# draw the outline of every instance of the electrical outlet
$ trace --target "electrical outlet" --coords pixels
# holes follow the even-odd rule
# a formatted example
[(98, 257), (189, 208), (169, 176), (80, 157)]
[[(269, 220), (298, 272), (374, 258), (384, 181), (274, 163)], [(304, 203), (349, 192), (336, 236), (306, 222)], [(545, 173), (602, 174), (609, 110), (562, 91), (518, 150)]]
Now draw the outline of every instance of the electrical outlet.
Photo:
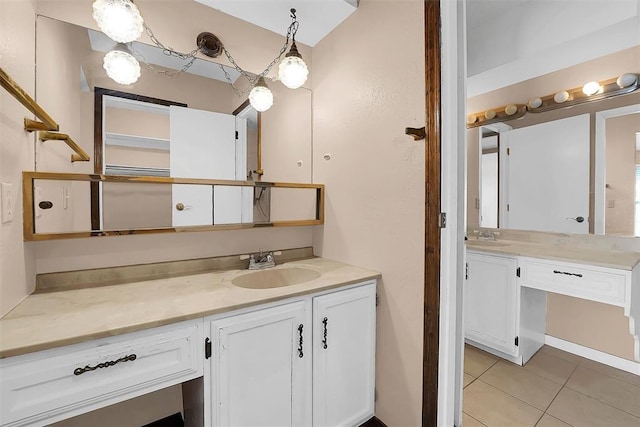
[(2, 222), (7, 223), (13, 221), (14, 212), (15, 208), (15, 195), (13, 189), (13, 185), (8, 183), (1, 183), (0, 187), (2, 206)]

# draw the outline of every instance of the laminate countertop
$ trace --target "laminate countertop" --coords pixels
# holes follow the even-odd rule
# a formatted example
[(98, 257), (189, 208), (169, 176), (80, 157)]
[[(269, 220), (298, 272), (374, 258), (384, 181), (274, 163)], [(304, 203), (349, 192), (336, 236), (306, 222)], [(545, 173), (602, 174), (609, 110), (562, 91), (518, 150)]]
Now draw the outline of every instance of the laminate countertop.
[(379, 272), (322, 258), (312, 258), (304, 260), (288, 262), (268, 270), (296, 267), (306, 268), (321, 273), (319, 278), (300, 284), (268, 289), (249, 289), (236, 286), (231, 283), (234, 278), (249, 273), (249, 270), (227, 270), (115, 285), (35, 294), (29, 296), (0, 320), (0, 358), (4, 358), (121, 334), (207, 316), (287, 298), (305, 295), (382, 277)]
[(469, 238), (466, 244), (468, 250), (479, 251), (501, 255), (519, 256), (576, 263), (625, 270), (632, 270), (640, 261), (640, 252), (615, 250), (602, 248), (590, 248), (568, 245), (558, 245), (551, 243), (527, 242), (499, 239), (495, 241), (489, 240), (478, 240)]

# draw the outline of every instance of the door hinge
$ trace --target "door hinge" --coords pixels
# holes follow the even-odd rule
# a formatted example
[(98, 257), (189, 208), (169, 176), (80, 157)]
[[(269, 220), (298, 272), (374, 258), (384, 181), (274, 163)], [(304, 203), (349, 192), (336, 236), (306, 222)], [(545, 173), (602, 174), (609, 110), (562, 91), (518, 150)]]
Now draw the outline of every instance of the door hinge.
[(516, 275), (517, 277), (521, 277), (521, 268), (519, 267), (517, 267), (516, 271)]
[(375, 302), (376, 308), (379, 304), (379, 296), (376, 292)]
[(506, 153), (507, 151), (507, 155), (510, 155), (510, 148), (507, 148)]
[(465, 280), (468, 280), (469, 278), (469, 266), (468, 262), (466, 263), (465, 264)]
[(439, 227), (442, 228), (446, 228), (446, 218), (447, 214), (443, 212), (442, 211), (439, 215)]
[(515, 338), (515, 346), (519, 346), (519, 338), (517, 335)]
[(510, 211), (510, 206), (511, 205), (507, 204), (507, 211)]
[(235, 138), (236, 140), (239, 139), (239, 135), (238, 131), (235, 131)]
[(212, 347), (210, 339), (207, 337), (205, 340), (205, 359), (209, 359), (211, 357), (212, 353)]

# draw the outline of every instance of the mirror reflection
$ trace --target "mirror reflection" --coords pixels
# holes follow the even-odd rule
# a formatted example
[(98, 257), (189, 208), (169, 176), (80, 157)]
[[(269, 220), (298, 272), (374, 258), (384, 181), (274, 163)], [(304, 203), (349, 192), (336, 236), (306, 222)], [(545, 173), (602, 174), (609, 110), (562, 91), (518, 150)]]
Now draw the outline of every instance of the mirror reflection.
[[(113, 41), (96, 31), (38, 15), (36, 57), (38, 68), (36, 85), (37, 101), (58, 118), (61, 124), (86, 150), (94, 160), (102, 157), (100, 152), (93, 156), (93, 136), (94, 94), (99, 88), (168, 101), (176, 106), (204, 112), (223, 114), (240, 121), (246, 120), (242, 127), (231, 131), (231, 139), (235, 139), (235, 131), (260, 139), (261, 144), (249, 143), (244, 154), (245, 160), (253, 163), (244, 167), (247, 171), (231, 179), (247, 179), (251, 171), (251, 179), (261, 179), (253, 172), (263, 168), (265, 175), (261, 178), (267, 181), (311, 182), (311, 91), (305, 88), (290, 90), (280, 83), (268, 81), (276, 101), (271, 109), (259, 115), (239, 109), (246, 100), (246, 94), (239, 98), (225, 77), (225, 72), (235, 81), (238, 73), (233, 69), (199, 57), (187, 72), (177, 73), (181, 66), (166, 61), (176, 58), (165, 57), (156, 47), (136, 42), (132, 49), (149, 64), (141, 61), (141, 76), (134, 84), (126, 85), (117, 84), (107, 76), (103, 66), (104, 52), (112, 47)], [(125, 107), (112, 99), (106, 103), (114, 103), (113, 120), (105, 119), (109, 129), (103, 129), (112, 136), (129, 135), (170, 141), (166, 123), (147, 125), (147, 129), (138, 134), (142, 116), (146, 112), (132, 110), (132, 103)], [(39, 171), (70, 171), (64, 150), (49, 146), (45, 150), (40, 144), (35, 151)], [(204, 121), (199, 124), (200, 137), (216, 135), (220, 133)], [(74, 169), (92, 173), (91, 165), (74, 165)], [(260, 144), (263, 152), (257, 152)], [(196, 176), (180, 174), (174, 176)], [(96, 119), (106, 117), (96, 115)]]
[[(528, 113), (523, 118), (468, 129), (468, 226), (473, 227), (506, 228), (510, 229), (633, 236), (639, 235), (640, 213), (636, 206), (640, 206), (640, 187), (636, 173), (638, 169), (636, 141), (640, 132), (639, 106), (640, 93), (636, 91), (622, 96), (539, 113)], [(535, 96), (543, 96), (552, 91), (580, 86), (586, 81), (596, 79), (604, 80), (625, 73), (639, 73), (640, 47), (634, 47), (614, 54), (468, 99), (468, 112), (473, 113), (516, 102), (525, 102)]]
[[(32, 189), (32, 218), (25, 217), (25, 240), (61, 237), (81, 237), (93, 235), (130, 234), (141, 232), (184, 230), (186, 226), (193, 229), (244, 228), (259, 226), (304, 225), (321, 224), (323, 220), (323, 186), (311, 184), (260, 183), (115, 176), (105, 176), (74, 174), (36, 173), (25, 172), (25, 186)], [(103, 212), (100, 229), (92, 228), (90, 218), (90, 185), (100, 183), (103, 197)]]

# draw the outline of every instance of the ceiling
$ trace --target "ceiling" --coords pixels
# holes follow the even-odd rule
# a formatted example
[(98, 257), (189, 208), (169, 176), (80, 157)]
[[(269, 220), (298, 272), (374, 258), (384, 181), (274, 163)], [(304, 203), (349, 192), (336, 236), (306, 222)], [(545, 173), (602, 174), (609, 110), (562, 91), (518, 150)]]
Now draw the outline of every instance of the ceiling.
[(194, 0), (200, 3), (258, 26), (285, 36), (291, 21), (289, 10), (295, 7), (297, 18), (300, 24), (295, 40), (312, 47), (328, 34), (357, 9), (358, 0)]

